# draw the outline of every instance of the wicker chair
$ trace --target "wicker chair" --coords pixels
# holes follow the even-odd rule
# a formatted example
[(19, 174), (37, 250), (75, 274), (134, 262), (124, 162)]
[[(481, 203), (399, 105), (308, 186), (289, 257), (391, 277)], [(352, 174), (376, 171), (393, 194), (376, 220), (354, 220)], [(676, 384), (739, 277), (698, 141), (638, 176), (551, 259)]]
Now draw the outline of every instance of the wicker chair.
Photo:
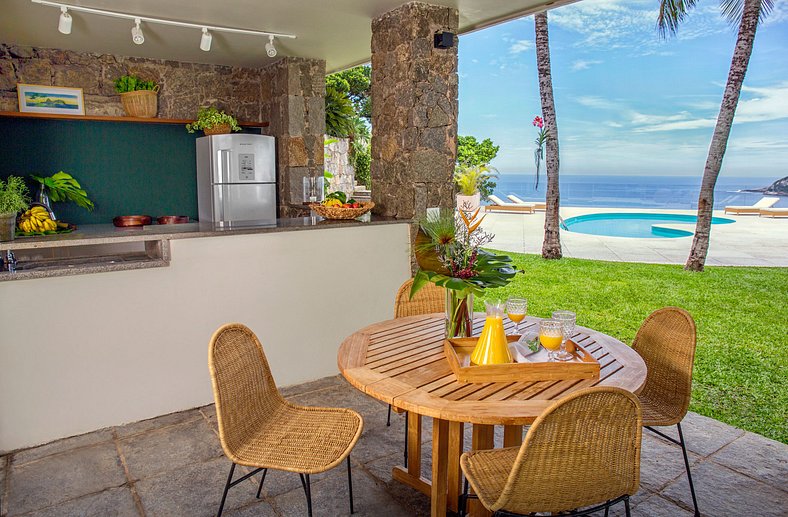
[[(643, 410), (643, 424), (647, 429), (681, 447), (696, 516), (700, 516), (688, 459), (685, 442), (680, 424), (688, 410), (691, 394), (692, 375), (696, 342), (696, 326), (692, 317), (687, 311), (674, 307), (668, 307), (657, 310), (648, 316), (638, 331), (632, 347), (645, 361), (647, 368), (647, 376), (645, 385), (638, 396)], [(673, 426), (677, 426), (679, 441), (658, 431), (651, 426)]]
[[(217, 515), (221, 516), (228, 489), (263, 470), (257, 495), (259, 499), (268, 468), (298, 473), (307, 499), (308, 515), (312, 515), (310, 475), (327, 471), (346, 459), (351, 513), (353, 513), (353, 503), (350, 452), (361, 435), (363, 423), (360, 414), (348, 409), (297, 406), (286, 401), (277, 389), (261, 345), (254, 333), (244, 325), (235, 323), (222, 326), (214, 333), (209, 346), (209, 366), (215, 399), (220, 441), (225, 454), (232, 462)], [(235, 465), (252, 466), (255, 470), (233, 481)]]
[[(466, 452), (461, 457), (461, 467), (466, 478), (464, 490), (460, 500), (460, 515), (464, 515), (467, 499), (475, 496), (489, 510), (498, 515), (518, 515), (541, 512), (565, 515), (585, 515), (605, 508), (605, 515), (611, 505), (621, 501), (625, 503), (626, 515), (630, 516), (629, 497), (638, 491), (639, 485), (642, 425), (641, 412), (636, 396), (625, 390), (613, 387), (592, 387), (573, 393), (552, 404), (531, 426), (521, 447)], [(468, 483), (476, 493), (468, 496)], [(575, 509), (596, 505), (582, 510)]]

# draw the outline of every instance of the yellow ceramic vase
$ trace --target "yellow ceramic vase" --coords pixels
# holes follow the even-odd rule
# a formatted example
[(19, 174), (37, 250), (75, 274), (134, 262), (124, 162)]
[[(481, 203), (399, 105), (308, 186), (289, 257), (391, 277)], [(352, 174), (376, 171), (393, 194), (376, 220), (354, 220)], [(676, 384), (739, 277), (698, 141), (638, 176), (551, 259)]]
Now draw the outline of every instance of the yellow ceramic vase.
[(512, 358), (508, 347), (508, 343), (503, 325), (504, 304), (501, 302), (489, 302), (485, 302), (487, 314), (483, 330), (478, 342), (471, 355), (471, 363), (478, 365), (503, 364), (512, 362)]

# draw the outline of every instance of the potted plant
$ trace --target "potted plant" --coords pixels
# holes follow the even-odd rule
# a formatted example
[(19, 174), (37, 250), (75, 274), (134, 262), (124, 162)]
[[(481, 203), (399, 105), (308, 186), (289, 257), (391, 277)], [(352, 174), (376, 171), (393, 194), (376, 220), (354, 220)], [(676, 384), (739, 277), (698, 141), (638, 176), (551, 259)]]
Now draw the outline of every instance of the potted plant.
[(14, 239), (17, 213), (27, 209), (30, 201), (27, 187), (21, 177), (9, 176), (5, 182), (0, 179), (0, 241), (10, 241)]
[(160, 86), (151, 80), (143, 80), (136, 76), (132, 75), (124, 75), (115, 80), (115, 89), (120, 95), (122, 104), (127, 115), (131, 117), (148, 118), (152, 118), (156, 116), (157, 112), (157, 94)]
[(234, 117), (212, 106), (210, 107), (201, 107), (198, 112), (197, 119), (194, 123), (187, 124), (186, 128), (189, 133), (193, 133), (197, 130), (203, 130), (205, 135), (222, 134), (228, 134), (232, 131), (240, 131), (241, 129)]
[(483, 182), (491, 176), (491, 169), (485, 165), (477, 165), (473, 166), (465, 165), (459, 165), (455, 170), (454, 177), (454, 181), (460, 192), (456, 195), (458, 209), (468, 212), (474, 211), (480, 206), (481, 198), (479, 187)]

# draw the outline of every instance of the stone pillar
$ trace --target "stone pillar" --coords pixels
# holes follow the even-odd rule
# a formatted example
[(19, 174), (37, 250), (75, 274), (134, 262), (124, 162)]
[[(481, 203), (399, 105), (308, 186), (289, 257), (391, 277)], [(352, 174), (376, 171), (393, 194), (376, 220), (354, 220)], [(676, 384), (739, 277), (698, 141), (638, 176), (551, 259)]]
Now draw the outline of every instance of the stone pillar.
[(267, 133), (277, 138), (277, 172), (279, 213), (280, 217), (290, 217), (308, 215), (308, 211), (302, 206), (303, 196), (303, 176), (323, 176), (325, 119), (325, 61), (321, 60), (286, 57), (265, 68), (263, 80), (264, 88), (270, 88), (270, 92), (264, 92), (262, 98), (271, 100), (263, 108), (263, 118), (271, 122)]
[(397, 8), (372, 21), (372, 122), (371, 169), (373, 200), (376, 204), (375, 213), (402, 218), (412, 218), (424, 215), (428, 207), (452, 207), (454, 192), (452, 177), (456, 156), (458, 100), (457, 46), (446, 49), (434, 48), (434, 34), (440, 31), (457, 33), (459, 17), (457, 9), (414, 2)]

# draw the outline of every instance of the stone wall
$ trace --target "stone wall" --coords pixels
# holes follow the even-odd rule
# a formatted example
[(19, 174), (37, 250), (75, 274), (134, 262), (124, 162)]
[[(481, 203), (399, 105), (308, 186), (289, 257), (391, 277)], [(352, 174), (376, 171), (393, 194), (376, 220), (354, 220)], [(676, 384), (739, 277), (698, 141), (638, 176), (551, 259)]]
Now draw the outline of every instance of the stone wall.
[(126, 74), (133, 74), (159, 83), (158, 116), (162, 118), (189, 119), (196, 117), (197, 110), (203, 105), (215, 105), (226, 110), (240, 120), (254, 122), (267, 120), (266, 106), (267, 92), (263, 79), (265, 75), (263, 69), (255, 69), (148, 59), (0, 44), (0, 111), (18, 111), (16, 83), (78, 87), (83, 89), (87, 115), (124, 116), (124, 112), (119, 97), (114, 88), (115, 79)]
[(325, 130), (325, 61), (297, 58), (286, 58), (264, 69), (263, 81), (266, 101), (263, 112), (268, 114), (270, 134), (277, 136), (277, 150), (279, 170), (279, 181), (280, 217), (286, 217), (308, 215), (308, 210), (303, 207), (303, 178), (322, 176), (324, 159), (323, 138)]
[(353, 167), (349, 164), (350, 140), (346, 138), (342, 139), (337, 139), (326, 135), (326, 139), (337, 140), (325, 146), (325, 169), (333, 176), (329, 181), (329, 192), (340, 191), (344, 192), (348, 198), (353, 197), (355, 182), (355, 172)]
[(424, 215), (428, 207), (452, 207), (454, 189), (452, 177), (456, 154), (457, 117), (458, 107), (457, 46), (447, 49), (434, 48), (434, 34), (439, 31), (457, 32), (459, 17), (456, 9), (419, 3), (409, 3), (387, 13), (372, 21), (372, 151), (371, 175), (376, 212), (388, 216), (411, 218)]

